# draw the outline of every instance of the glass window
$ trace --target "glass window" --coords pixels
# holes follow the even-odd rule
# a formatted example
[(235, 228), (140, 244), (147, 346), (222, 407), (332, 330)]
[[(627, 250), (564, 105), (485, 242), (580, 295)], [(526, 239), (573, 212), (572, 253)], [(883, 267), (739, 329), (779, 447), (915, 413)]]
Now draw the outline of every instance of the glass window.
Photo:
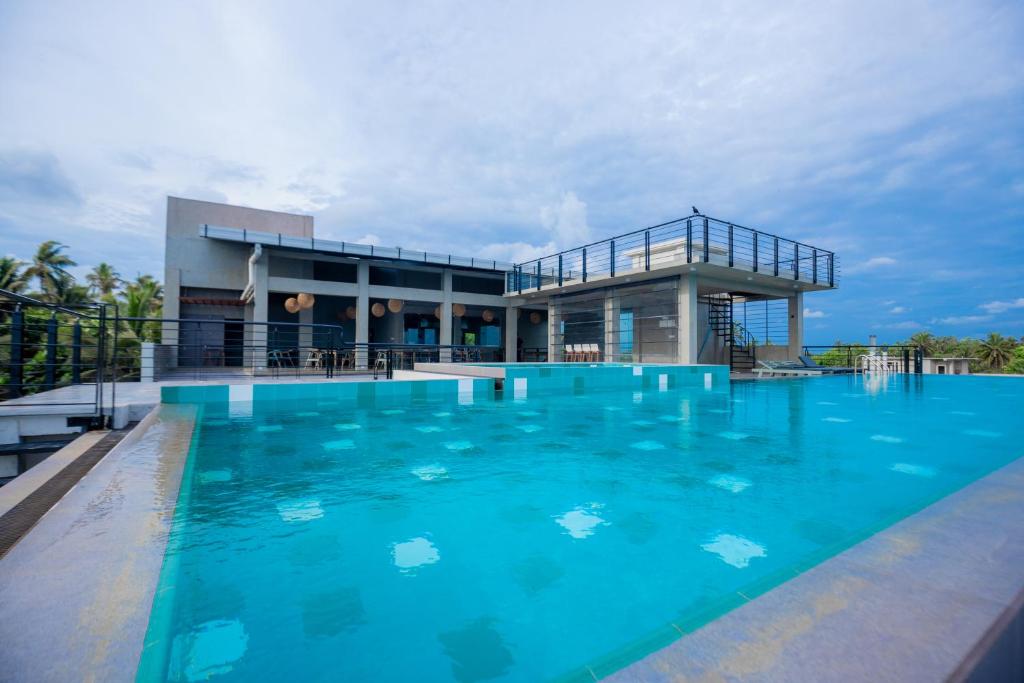
[(632, 309), (623, 309), (620, 311), (619, 330), (619, 342), (620, 352), (624, 354), (631, 354), (633, 349), (633, 313)]

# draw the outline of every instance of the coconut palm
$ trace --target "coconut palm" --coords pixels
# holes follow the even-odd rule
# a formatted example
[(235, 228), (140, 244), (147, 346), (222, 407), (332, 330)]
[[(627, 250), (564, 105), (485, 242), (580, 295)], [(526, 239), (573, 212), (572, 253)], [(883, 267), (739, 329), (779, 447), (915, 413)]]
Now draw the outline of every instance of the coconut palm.
[(50, 282), (45, 293), (45, 299), (52, 303), (66, 306), (85, 303), (90, 301), (88, 288), (77, 284), (73, 276), (68, 273), (61, 273)]
[[(138, 277), (135, 282), (130, 283), (122, 290), (119, 302), (120, 313), (123, 317), (132, 318), (145, 318), (158, 316), (162, 303), (162, 285), (150, 276), (144, 275)], [(126, 322), (134, 336), (141, 341), (146, 340), (148, 336), (145, 322), (141, 320), (131, 320)]]
[(978, 351), (979, 358), (986, 366), (997, 371), (1001, 371), (1004, 365), (1008, 363), (1013, 352), (1014, 347), (1014, 343), (1012, 339), (1004, 337), (998, 333), (992, 332), (983, 340), (980, 343)]
[(120, 274), (108, 263), (102, 262), (92, 268), (94, 269), (85, 276), (91, 290), (95, 295), (102, 296), (109, 296), (120, 285), (121, 281)]
[(66, 254), (62, 253), (66, 246), (54, 240), (47, 240), (39, 245), (30, 265), (25, 272), (25, 277), (29, 279), (38, 278), (41, 290), (46, 294), (57, 287), (62, 279), (66, 277), (72, 277), (65, 269), (78, 264)]
[(28, 279), (24, 271), (22, 271), (23, 262), (12, 257), (5, 256), (0, 258), (0, 288), (8, 291), (17, 293), (25, 289), (28, 283)]
[(921, 349), (923, 355), (927, 356), (934, 353), (936, 346), (936, 339), (932, 333), (925, 331), (921, 331), (912, 335), (909, 340), (910, 344)]

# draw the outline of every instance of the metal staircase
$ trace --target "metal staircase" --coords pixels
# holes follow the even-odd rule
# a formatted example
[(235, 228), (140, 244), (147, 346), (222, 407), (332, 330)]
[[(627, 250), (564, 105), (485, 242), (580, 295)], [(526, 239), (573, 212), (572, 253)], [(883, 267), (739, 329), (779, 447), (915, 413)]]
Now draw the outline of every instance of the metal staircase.
[(748, 371), (753, 370), (756, 360), (756, 340), (750, 332), (733, 319), (733, 296), (726, 293), (718, 295), (710, 295), (706, 298), (709, 305), (709, 325), (719, 338), (723, 338), (729, 351), (730, 367), (733, 371)]

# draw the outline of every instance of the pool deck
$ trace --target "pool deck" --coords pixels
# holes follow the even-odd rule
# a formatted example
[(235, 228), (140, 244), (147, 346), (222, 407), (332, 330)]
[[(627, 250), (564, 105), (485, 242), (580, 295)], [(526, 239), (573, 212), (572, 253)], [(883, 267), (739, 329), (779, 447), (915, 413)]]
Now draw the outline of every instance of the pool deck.
[(195, 408), (186, 406), (164, 406), (152, 413), (85, 476), (0, 561), (0, 681), (132, 681), (135, 677), (192, 432)]
[[(945, 680), (955, 672), (1024, 590), (1024, 458), (1020, 458), (770, 591), (609, 677), (613, 681), (874, 681)], [(163, 405), (101, 461), (0, 561), (0, 681), (133, 681), (144, 642), (194, 420), (190, 407)]]

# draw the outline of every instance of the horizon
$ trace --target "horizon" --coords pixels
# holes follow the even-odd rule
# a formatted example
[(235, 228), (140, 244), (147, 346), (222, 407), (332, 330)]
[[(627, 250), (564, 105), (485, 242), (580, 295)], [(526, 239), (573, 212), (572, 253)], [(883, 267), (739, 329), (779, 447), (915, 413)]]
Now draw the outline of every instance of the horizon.
[(627, 14), (609, 6), (499, 9), (450, 5), (404, 9), (308, 5), (287, 10), (247, 5), (14, 6), (0, 7), (0, 87), (13, 105), (0, 109), (0, 228), (3, 254), (28, 259), (40, 241), (53, 238), (67, 245), (79, 280), (96, 262), (109, 261), (125, 276), (148, 272), (163, 280), (163, 234), (167, 195), (313, 215), (320, 237), (520, 261), (690, 214), (689, 208), (836, 252), (841, 264), (838, 290), (806, 297), (806, 343), (867, 339), (898, 340), (920, 330), (957, 338), (1024, 334), (1024, 48), (1024, 7), (1003, 1), (934, 6), (923, 3), (830, 8), (795, 6), (731, 10), (657, 6)]

